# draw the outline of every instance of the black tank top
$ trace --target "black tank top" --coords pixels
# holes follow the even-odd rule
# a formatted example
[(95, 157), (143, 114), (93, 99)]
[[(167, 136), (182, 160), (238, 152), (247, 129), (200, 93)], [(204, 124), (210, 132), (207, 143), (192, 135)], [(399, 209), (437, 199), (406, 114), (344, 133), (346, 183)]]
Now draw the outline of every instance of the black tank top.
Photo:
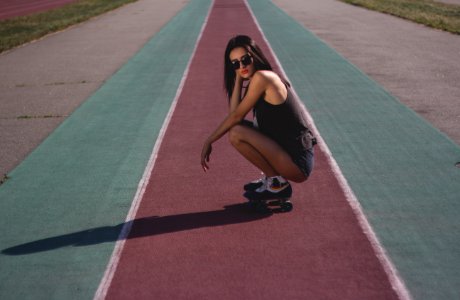
[(254, 107), (254, 111), (258, 128), (261, 132), (277, 142), (283, 149), (289, 153), (291, 157), (296, 158), (303, 151), (312, 148), (312, 135), (309, 128), (299, 100), (292, 94), (291, 90), (287, 86), (287, 96), (286, 101), (278, 105), (269, 104), (262, 96), (258, 101)]

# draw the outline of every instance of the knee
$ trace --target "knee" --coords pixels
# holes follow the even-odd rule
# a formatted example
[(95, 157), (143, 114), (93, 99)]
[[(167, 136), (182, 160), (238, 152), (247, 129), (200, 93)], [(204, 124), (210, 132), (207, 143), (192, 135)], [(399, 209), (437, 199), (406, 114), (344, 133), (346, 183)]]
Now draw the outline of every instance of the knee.
[(305, 175), (299, 175), (301, 176), (297, 176), (293, 178), (291, 178), (291, 182), (292, 181), (296, 183), (301, 183), (307, 181), (307, 179), (310, 177)]
[(229, 141), (233, 146), (237, 146), (242, 140), (242, 126), (240, 125), (235, 125), (229, 130), (228, 135)]

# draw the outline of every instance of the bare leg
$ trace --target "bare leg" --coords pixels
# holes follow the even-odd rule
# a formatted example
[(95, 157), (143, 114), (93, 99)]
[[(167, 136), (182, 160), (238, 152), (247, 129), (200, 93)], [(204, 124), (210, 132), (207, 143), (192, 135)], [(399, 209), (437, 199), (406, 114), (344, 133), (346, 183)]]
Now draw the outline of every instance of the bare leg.
[(263, 134), (252, 128), (240, 125), (236, 125), (229, 131), (229, 138), (232, 145), (248, 160), (268, 176), (268, 177), (280, 175), (289, 180), (296, 182), (304, 182), (307, 178), (294, 163), (289, 155), (275, 142)]

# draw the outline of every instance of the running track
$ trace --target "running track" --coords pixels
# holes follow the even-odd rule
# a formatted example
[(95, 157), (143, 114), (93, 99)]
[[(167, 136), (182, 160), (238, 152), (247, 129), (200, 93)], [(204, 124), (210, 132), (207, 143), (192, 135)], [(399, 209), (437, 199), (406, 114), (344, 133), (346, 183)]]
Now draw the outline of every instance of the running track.
[[(215, 145), (210, 173), (203, 174), (199, 164), (201, 142), (226, 114), (226, 107), (220, 84), (223, 49), (228, 38), (237, 32), (250, 34), (270, 52), (244, 2), (216, 0), (200, 39), (198, 34), (211, 0), (196, 0), (191, 2), (135, 56), (77, 110), (11, 174), (11, 178), (0, 189), (0, 227), (8, 229), (1, 235), (0, 276), (0, 298), (23, 299), (32, 296), (45, 299), (91, 298), (97, 290), (96, 298), (241, 298), (279, 298), (380, 299), (409, 298), (404, 286), (373, 234), (354, 196), (354, 192), (383, 245), (416, 299), (458, 299), (458, 214), (459, 174), (454, 165), (460, 154), (459, 148), (405, 107), (268, 1), (249, 0), (253, 11), (295, 88), (310, 111), (321, 134), (320, 145), (316, 149), (316, 169), (307, 184), (295, 185), (295, 209), (292, 213), (269, 216), (249, 214), (243, 209), (242, 184), (260, 174), (235, 153), (224, 139)], [(353, 189), (349, 188), (336, 165), (335, 159)], [(153, 154), (142, 179), (141, 175), (153, 147)], [(172, 114), (160, 129), (170, 106)], [(193, 51), (190, 67), (184, 72)]]
[(2, 0), (0, 3), (0, 20), (15, 17), (27, 15), (48, 10), (62, 6), (69, 3), (75, 2), (77, 0)]
[(215, 146), (211, 161), (211, 171), (205, 174), (200, 170), (197, 156), (207, 135), (226, 114), (226, 104), (221, 85), (223, 50), (229, 37), (236, 33), (248, 34), (261, 43), (266, 53), (271, 53), (243, 1), (224, 0), (215, 2), (198, 46), (176, 108), (161, 145), (155, 165), (128, 238), (125, 243), (113, 280), (108, 285), (107, 299), (184, 299), (364, 299), (392, 299), (396, 297), (382, 266), (350, 207), (321, 147), (316, 149), (317, 164), (314, 174), (307, 184), (295, 185), (294, 212), (287, 214), (276, 214), (270, 217), (249, 215), (239, 203), (243, 202), (241, 186), (247, 181), (258, 176), (257, 172), (235, 153), (224, 139)]

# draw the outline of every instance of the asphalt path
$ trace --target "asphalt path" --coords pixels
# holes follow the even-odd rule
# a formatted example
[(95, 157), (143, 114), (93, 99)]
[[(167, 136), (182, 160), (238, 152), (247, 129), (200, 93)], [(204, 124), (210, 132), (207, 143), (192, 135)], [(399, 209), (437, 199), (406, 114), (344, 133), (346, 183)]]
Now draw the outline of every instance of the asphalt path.
[(451, 4), (460, 5), (460, 0), (441, 0), (436, 2), (440, 2), (448, 4)]
[(8, 173), (14, 168), (32, 151), (69, 115), (92, 94), (174, 16), (186, 3), (180, 0), (164, 1), (155, 1), (141, 0), (92, 19), (84, 23), (27, 44), (0, 55), (0, 138), (0, 175)]
[[(77, 107), (84, 101), (175, 14), (186, 4), (182, 1), (144, 1), (131, 4), (82, 24), (33, 42), (0, 55), (0, 142), (0, 174), (6, 174), (15, 167), (37, 146)], [(312, 0), (307, 2), (298, 0), (274, 0), (276, 4), (385, 88), (402, 102), (418, 113), (455, 142), (460, 145), (460, 107), (457, 102), (460, 97), (460, 64), (458, 58), (460, 54), (460, 36), (432, 29), (391, 16), (371, 11), (332, 0)]]
[(268, 1), (258, 0), (248, 0), (255, 5), (254, 13), (297, 92), (311, 113), (317, 127), (362, 207), (368, 220), (405, 281), (415, 299), (458, 299), (458, 271), (451, 267), (460, 261), (455, 234), (458, 227), (458, 196), (460, 192), (460, 172), (455, 166), (460, 157), (460, 147), (413, 111), (399, 101), (368, 76), (286, 14)]
[[(197, 14), (190, 16), (190, 9), (188, 5), (156, 34), (81, 105), (38, 147), (16, 168), (10, 174), (10, 178), (0, 188), (0, 227), (5, 228), (0, 239), (1, 250), (0, 259), (0, 299), (88, 299), (92, 297), (105, 270), (115, 242), (123, 225), (165, 117), (169, 110), (197, 38), (204, 17)], [(131, 20), (135, 24), (136, 13)], [(105, 55), (110, 56), (110, 48)]]
[[(170, 3), (140, 1), (77, 26), (0, 55), (0, 96), (0, 118), (1, 132), (0, 163), (2, 174), (12, 169), (69, 115), (115, 72), (165, 23), (185, 4), (177, 0), (175, 8), (168, 9)], [(284, 1), (278, 4), (296, 18), (300, 18), (299, 14), (305, 18), (304, 23), (310, 22), (308, 27), (330, 45), (420, 114), (428, 119), (426, 109), (416, 109), (408, 104), (407, 99), (398, 95), (376, 77), (372, 72), (379, 73), (404, 63), (409, 65), (395, 73), (389, 73), (381, 78), (388, 78), (403, 91), (434, 93), (430, 90), (437, 89), (437, 84), (456, 79), (449, 74), (459, 74), (455, 59), (445, 61), (439, 58), (439, 48), (444, 50), (448, 58), (451, 52), (458, 54), (458, 37), (404, 21), (333, 1), (302, 2), (302, 6), (291, 6), (292, 12), (286, 7), (296, 3)], [(380, 40), (386, 40), (406, 30), (406, 26), (411, 28), (409, 33), (396, 39), (393, 43), (403, 43), (412, 36), (417, 36), (418, 47), (413, 50), (416, 55), (405, 54), (405, 58), (389, 64), (393, 55), (377, 56), (388, 50), (392, 54), (405, 50), (397, 48), (382, 49), (376, 41), (370, 40), (367, 44), (367, 33), (373, 36), (378, 32)], [(415, 104), (422, 105), (431, 105), (430, 109), (443, 109), (440, 113), (449, 113), (456, 110), (455, 103), (441, 101), (437, 98), (428, 98), (427, 103), (421, 103), (422, 95), (411, 99)], [(444, 71), (444, 80), (432, 81), (436, 70), (424, 65), (425, 61), (434, 56)], [(420, 73), (432, 78), (431, 80), (419, 82), (398, 74), (412, 68), (413, 73)], [(367, 70), (356, 61), (363, 57), (367, 57), (367, 63), (378, 61), (385, 62)], [(458, 114), (443, 116), (453, 127), (458, 119)], [(454, 95), (459, 95), (456, 85), (446, 85), (445, 90), (454, 91)], [(373, 26), (380, 27), (380, 31), (368, 32)], [(375, 24), (367, 19), (380, 20), (381, 24)], [(420, 49), (424, 50), (422, 58), (417, 57)], [(429, 121), (438, 128), (447, 132), (433, 121)], [(372, 52), (371, 56), (363, 55), (368, 51)], [(352, 47), (346, 55), (347, 46)], [(335, 39), (328, 40), (328, 36), (336, 37)], [(341, 31), (344, 25), (348, 30)], [(392, 78), (398, 75), (398, 81)]]
[(290, 213), (269, 215), (247, 213), (242, 195), (242, 185), (260, 174), (230, 146), (225, 138), (214, 143), (209, 172), (203, 173), (193, 155), (200, 152), (202, 143), (228, 112), (220, 78), (223, 72), (222, 53), (229, 38), (236, 32), (253, 36), (274, 66), (276, 62), (243, 1), (227, 0), (216, 0), (192, 62), (182, 91), (158, 153), (157, 159), (130, 232), (123, 249), (119, 263), (107, 294), (107, 299), (126, 299), (132, 297), (138, 299), (300, 299), (398, 299), (398, 294), (393, 289), (382, 265), (348, 202), (328, 161), (327, 156), (320, 147), (316, 147), (316, 169), (307, 183), (293, 185), (294, 210)]
[(416, 112), (458, 144), (460, 144), (460, 84), (460, 36), (437, 30), (392, 16), (347, 4), (334, 0), (313, 0), (309, 1), (295, 0), (273, 0), (277, 5), (382, 86), (403, 103)]

